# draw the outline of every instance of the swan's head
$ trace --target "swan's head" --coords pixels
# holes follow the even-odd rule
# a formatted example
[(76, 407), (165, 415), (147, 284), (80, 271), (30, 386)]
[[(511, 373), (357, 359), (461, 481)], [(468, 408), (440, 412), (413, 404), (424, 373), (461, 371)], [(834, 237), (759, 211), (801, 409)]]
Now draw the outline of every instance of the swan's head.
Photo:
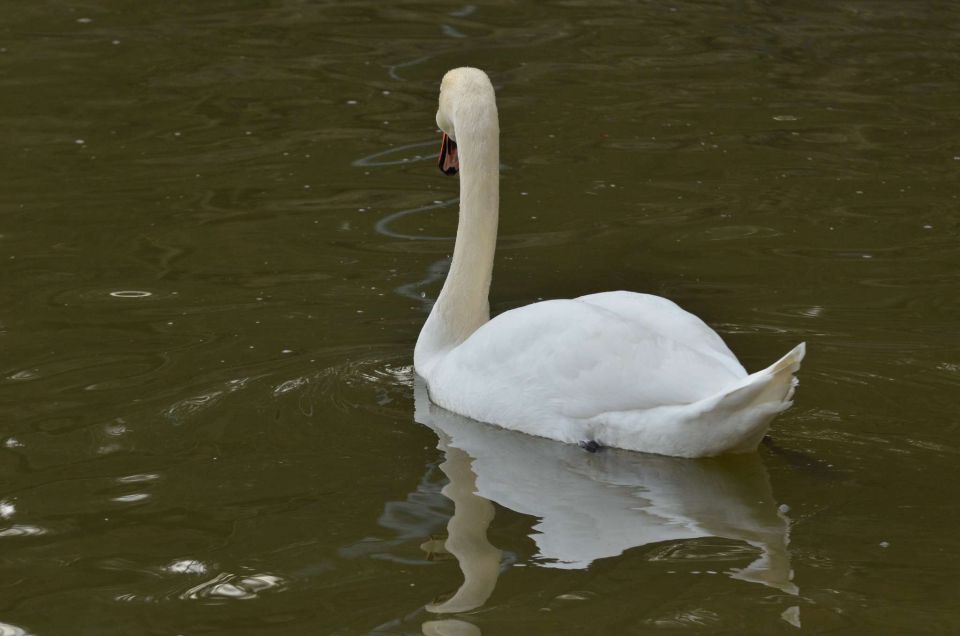
[(456, 174), (459, 169), (459, 155), (457, 149), (457, 127), (473, 129), (492, 124), (498, 132), (494, 89), (488, 76), (482, 70), (469, 67), (463, 67), (449, 70), (442, 79), (436, 121), (443, 134), (443, 138), (438, 165), (443, 172), (449, 175)]

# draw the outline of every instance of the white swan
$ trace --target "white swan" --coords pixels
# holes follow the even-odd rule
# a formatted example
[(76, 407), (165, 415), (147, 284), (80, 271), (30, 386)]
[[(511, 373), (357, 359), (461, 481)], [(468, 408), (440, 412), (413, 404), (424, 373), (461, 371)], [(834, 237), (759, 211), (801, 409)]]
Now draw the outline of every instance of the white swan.
[(701, 457), (755, 450), (773, 417), (790, 406), (805, 346), (801, 343), (770, 367), (749, 375), (717, 334), (695, 316), (662, 297), (622, 291), (594, 294), (570, 300), (549, 300), (511, 310), (490, 319), (488, 298), (497, 233), (499, 198), (499, 126), (493, 86), (485, 73), (472, 67), (450, 70), (442, 80), (436, 122), (444, 133), (439, 165), (448, 175), (460, 171), (460, 215), (450, 272), (418, 339), (413, 360), (417, 373), (426, 381), (431, 399), (442, 407), (474, 419), (531, 434), (570, 443), (587, 443), (674, 456)]

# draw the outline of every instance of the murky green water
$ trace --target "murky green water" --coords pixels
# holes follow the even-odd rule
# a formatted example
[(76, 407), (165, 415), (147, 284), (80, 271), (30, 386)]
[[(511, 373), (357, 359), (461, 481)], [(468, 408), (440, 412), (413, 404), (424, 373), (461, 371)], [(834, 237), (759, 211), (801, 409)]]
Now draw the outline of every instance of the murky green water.
[[(960, 162), (958, 8), (940, 2), (407, 3), (207, 2), (181, 7), (157, 2), (22, 3), (0, 3), (0, 175), (0, 634), (379, 634), (790, 633), (954, 633), (960, 629), (958, 460)], [(802, 339), (809, 343), (798, 400), (757, 455), (700, 462), (575, 449), (475, 425), (429, 407), (411, 376), (412, 348), (451, 249), (457, 183), (436, 171), (435, 93), (443, 71), (463, 63), (485, 67), (498, 87), (503, 136), (501, 237), (491, 302), (495, 312), (544, 298), (621, 288), (667, 295), (717, 328), (751, 371), (766, 365)]]

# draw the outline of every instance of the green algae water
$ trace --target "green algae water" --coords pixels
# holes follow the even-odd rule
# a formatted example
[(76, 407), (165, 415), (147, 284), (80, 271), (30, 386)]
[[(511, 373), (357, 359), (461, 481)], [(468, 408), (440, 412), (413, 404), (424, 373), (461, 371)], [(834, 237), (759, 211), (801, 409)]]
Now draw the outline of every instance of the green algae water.
[[(181, 6), (113, 1), (26, 3), (0, 1), (0, 427), (0, 634), (352, 634), (954, 633), (960, 630), (960, 548), (957, 467), (960, 456), (960, 122), (960, 52), (956, 38), (960, 9), (941, 2), (593, 2), (491, 3), (216, 1)], [(437, 171), (436, 93), (443, 72), (461, 64), (487, 69), (498, 91), (502, 136), (501, 222), (491, 302), (494, 313), (541, 299), (622, 288), (668, 296), (718, 330), (750, 372), (768, 365), (799, 341), (808, 342), (795, 407), (775, 420), (769, 440), (754, 455), (694, 461), (608, 451), (593, 453), (472, 423), (429, 405), (411, 370), (413, 345), (445, 273), (456, 224), (457, 181)]]

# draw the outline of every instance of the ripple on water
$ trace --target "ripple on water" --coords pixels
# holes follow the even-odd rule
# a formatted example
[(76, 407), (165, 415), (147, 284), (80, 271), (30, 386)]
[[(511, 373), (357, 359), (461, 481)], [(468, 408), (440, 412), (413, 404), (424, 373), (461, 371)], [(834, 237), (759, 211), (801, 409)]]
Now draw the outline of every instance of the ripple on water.
[(647, 557), (649, 561), (660, 562), (694, 564), (698, 562), (714, 562), (718, 561), (741, 562), (746, 559), (756, 557), (758, 552), (757, 548), (748, 544), (725, 542), (720, 546), (715, 543), (700, 541), (687, 541), (689, 542), (669, 543), (652, 551)]
[(180, 400), (176, 402), (165, 410), (165, 415), (176, 423), (179, 424), (189, 417), (196, 413), (216, 404), (225, 393), (222, 391), (211, 391), (211, 392), (194, 396)]
[(28, 381), (36, 379), (40, 377), (40, 375), (36, 369), (23, 369), (7, 376), (7, 379), (15, 381)]
[(48, 530), (42, 527), (26, 524), (16, 524), (0, 530), (0, 538), (23, 537), (47, 535)]
[(310, 382), (306, 377), (299, 377), (285, 381), (275, 387), (273, 391), (273, 396), (278, 396), (301, 388), (305, 386)]
[(169, 564), (164, 568), (166, 572), (177, 574), (184, 574), (195, 575), (206, 574), (208, 570), (207, 565), (202, 561), (194, 559), (182, 559)]
[[(116, 595), (114, 601), (129, 603), (158, 603), (177, 600), (193, 600), (218, 602), (227, 602), (231, 600), (248, 600), (257, 598), (268, 590), (281, 591), (288, 583), (283, 577), (267, 573), (261, 573), (244, 575), (222, 572), (203, 582), (185, 589), (179, 586), (164, 592), (148, 593), (129, 592)], [(203, 561), (195, 559), (182, 559), (172, 562), (162, 568), (161, 574), (194, 577), (207, 575), (211, 566)]]
[(54, 304), (74, 306), (80, 304), (86, 305), (98, 303), (115, 303), (109, 306), (115, 307), (119, 305), (118, 300), (141, 300), (148, 299), (152, 302), (168, 300), (177, 300), (179, 296), (179, 291), (156, 289), (151, 290), (139, 289), (108, 289), (101, 287), (84, 287), (59, 291), (51, 299)]
[(165, 409), (164, 414), (176, 424), (181, 424), (186, 420), (197, 413), (207, 409), (216, 404), (227, 395), (244, 389), (249, 383), (258, 378), (254, 377), (243, 377), (225, 381), (222, 389), (218, 389), (179, 400)]
[(220, 599), (227, 600), (245, 600), (257, 598), (263, 592), (282, 589), (286, 583), (281, 577), (265, 573), (252, 575), (237, 575), (229, 573), (221, 573), (212, 579), (191, 588), (181, 594), (180, 598), (186, 600)]
[(392, 229), (392, 224), (404, 217), (440, 208), (450, 207), (458, 204), (459, 198), (452, 198), (444, 200), (436, 200), (429, 204), (397, 211), (382, 218), (375, 224), (375, 231), (382, 235), (392, 238), (398, 239), (422, 241), (452, 241), (454, 237), (450, 236), (435, 236), (423, 234), (408, 234)]
[[(103, 391), (123, 387), (135, 386), (148, 380), (164, 362), (152, 353), (111, 353), (102, 351), (94, 355), (87, 353), (76, 355), (51, 355), (37, 365), (18, 371), (7, 376), (9, 380), (26, 383), (38, 380), (51, 381), (56, 380), (59, 387), (66, 389), (80, 389), (88, 391)], [(91, 377), (106, 377), (111, 378), (100, 382), (90, 382)]]
[(145, 290), (118, 290), (116, 291), (109, 292), (109, 295), (116, 298), (127, 298), (131, 299), (140, 298), (145, 298), (153, 295), (153, 293)]
[(143, 473), (139, 474), (133, 474), (119, 477), (115, 480), (120, 483), (139, 483), (153, 481), (160, 478), (160, 474), (150, 473)]
[(427, 160), (432, 160), (436, 158), (436, 153), (414, 153), (395, 156), (408, 151), (420, 148), (433, 147), (437, 145), (436, 139), (389, 148), (353, 161), (352, 165), (356, 167), (377, 167), (404, 164)]
[(773, 228), (761, 226), (747, 225), (725, 226), (708, 228), (703, 231), (705, 238), (712, 241), (723, 241), (747, 239), (769, 238), (773, 237), (780, 236), (782, 233)]
[[(273, 396), (290, 395), (299, 398), (301, 412), (307, 415), (312, 413), (314, 404), (320, 401), (328, 401), (341, 410), (351, 409), (374, 410), (392, 402), (400, 396), (408, 394), (413, 384), (413, 369), (411, 365), (395, 364), (380, 358), (350, 360), (307, 375), (285, 380), (274, 386)], [(376, 396), (372, 403), (368, 395), (359, 394), (353, 387), (369, 387), (375, 391)]]
[(149, 498), (151, 496), (147, 493), (133, 493), (114, 497), (110, 500), (119, 503), (133, 503), (143, 501)]
[(647, 623), (658, 628), (677, 628), (708, 627), (716, 625), (721, 622), (721, 617), (716, 613), (703, 608), (696, 609), (680, 612), (672, 616), (648, 620)]

